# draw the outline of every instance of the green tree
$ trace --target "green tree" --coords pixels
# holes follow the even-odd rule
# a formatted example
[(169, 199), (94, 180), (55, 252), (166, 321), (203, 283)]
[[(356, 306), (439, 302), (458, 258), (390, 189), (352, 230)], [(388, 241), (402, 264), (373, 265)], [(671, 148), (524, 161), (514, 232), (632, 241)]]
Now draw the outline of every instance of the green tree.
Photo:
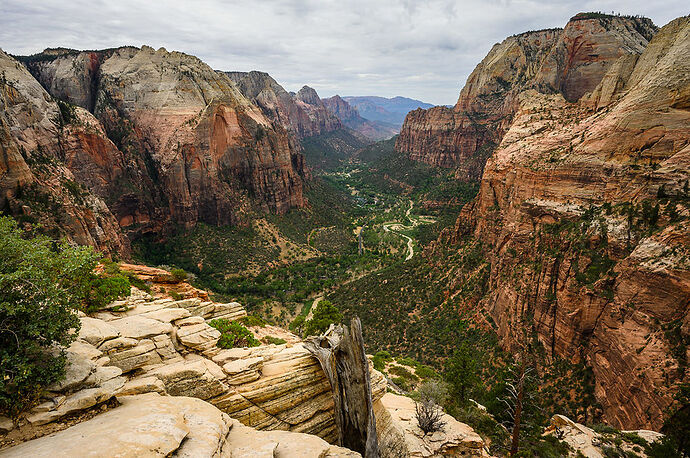
[(65, 363), (64, 348), (74, 340), (76, 333), (69, 330), (78, 330), (80, 323), (75, 311), (94, 295), (92, 285), (94, 277), (93, 270), (99, 258), (90, 247), (71, 247), (64, 243), (56, 243), (43, 236), (27, 239), (12, 218), (0, 216), (0, 413), (14, 417), (37, 401), (44, 388), (64, 377)]
[(329, 300), (323, 300), (318, 305), (316, 309), (314, 310), (312, 319), (306, 321), (304, 325), (304, 336), (319, 335), (326, 331), (330, 325), (334, 323), (337, 324), (344, 318), (342, 314)]
[(470, 394), (479, 382), (478, 371), (478, 364), (473, 349), (463, 342), (461, 346), (456, 350), (451, 358), (447, 361), (444, 375), (451, 388), (451, 392), (460, 406), (466, 403)]

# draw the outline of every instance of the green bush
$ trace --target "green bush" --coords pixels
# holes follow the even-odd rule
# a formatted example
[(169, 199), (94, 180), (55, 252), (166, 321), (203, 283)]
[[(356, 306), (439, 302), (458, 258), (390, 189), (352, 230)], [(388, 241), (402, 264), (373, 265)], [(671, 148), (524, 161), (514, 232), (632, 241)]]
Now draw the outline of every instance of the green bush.
[(266, 336), (263, 340), (268, 344), (281, 345), (286, 343), (286, 340), (272, 336)]
[(266, 320), (262, 319), (262, 318), (255, 315), (246, 315), (248, 316), (242, 318), (238, 321), (242, 324), (248, 327), (256, 326), (263, 327), (267, 324)]
[(419, 377), (414, 374), (404, 367), (400, 366), (394, 366), (389, 367), (388, 371), (389, 373), (406, 379), (412, 381), (418, 381)]
[(174, 268), (170, 272), (173, 278), (179, 282), (181, 282), (187, 279), (188, 275), (183, 269), (178, 268)]
[(110, 303), (119, 298), (129, 296), (131, 292), (129, 279), (122, 275), (116, 275), (114, 276), (95, 276), (91, 281), (91, 289), (86, 301), (86, 312), (93, 312), (103, 308)]
[(183, 296), (179, 293), (175, 291), (170, 291), (169, 294), (173, 300), (178, 301), (183, 299)]
[(385, 364), (393, 359), (391, 355), (388, 351), (378, 351), (372, 358), (373, 365), (376, 370), (381, 371), (385, 369)]
[(304, 332), (305, 336), (318, 335), (326, 331), (331, 324), (336, 323), (334, 324), (340, 323), (343, 318), (342, 314), (329, 300), (323, 300), (318, 304), (316, 309), (313, 313), (313, 317), (305, 322)]
[[(60, 380), (64, 376), (65, 360), (63, 348), (73, 342), (80, 325), (75, 309), (81, 307), (92, 294), (93, 269), (100, 257), (89, 247), (71, 247), (64, 243), (56, 245), (46, 237), (25, 238), (15, 221), (8, 217), (0, 217), (0, 414), (14, 417), (34, 404), (39, 398), (45, 387)], [(96, 293), (100, 294), (100, 287), (95, 287)]]
[(218, 342), (218, 347), (226, 349), (241, 347), (255, 347), (260, 345), (260, 342), (254, 337), (253, 333), (240, 323), (236, 322), (232, 322), (226, 319), (214, 319), (209, 324), (221, 332), (221, 336)]

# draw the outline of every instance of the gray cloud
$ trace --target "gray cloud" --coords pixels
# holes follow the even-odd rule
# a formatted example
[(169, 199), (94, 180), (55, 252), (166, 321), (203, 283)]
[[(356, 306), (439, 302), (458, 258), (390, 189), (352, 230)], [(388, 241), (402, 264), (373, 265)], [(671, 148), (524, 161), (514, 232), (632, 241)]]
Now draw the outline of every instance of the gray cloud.
[(562, 26), (578, 11), (612, 11), (649, 16), (658, 26), (688, 12), (686, 1), (614, 0), (591, 1), (563, 0), (424, 0), (279, 0), (257, 1), (185, 0), (143, 2), (132, 0), (47, 0), (43, 1), (3, 0), (0, 6), (0, 47), (13, 54), (32, 54), (48, 47), (62, 46), (80, 49), (95, 49), (125, 45), (163, 47), (196, 55), (213, 67), (224, 70), (260, 70), (268, 72), (289, 90), (298, 90), (304, 83), (312, 86), (323, 96), (340, 95), (403, 95), (438, 104), (452, 104), (470, 72), (494, 44), (513, 34), (529, 30)]

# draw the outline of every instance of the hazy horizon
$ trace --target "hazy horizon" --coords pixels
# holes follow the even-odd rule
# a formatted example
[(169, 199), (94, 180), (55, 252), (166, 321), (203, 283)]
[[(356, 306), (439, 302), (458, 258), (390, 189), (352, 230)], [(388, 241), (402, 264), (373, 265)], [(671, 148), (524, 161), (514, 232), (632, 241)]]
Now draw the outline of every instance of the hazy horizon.
[(320, 95), (405, 97), (433, 104), (454, 104), (467, 77), (493, 45), (511, 35), (530, 30), (564, 26), (570, 17), (581, 11), (598, 11), (647, 16), (660, 26), (679, 16), (688, 14), (686, 3), (675, 0), (664, 2), (610, 0), (597, 2), (520, 0), (470, 1), (460, 3), (446, 0), (418, 2), (395, 0), (380, 2), (326, 2), (310, 0), (274, 0), (249, 4), (234, 2), (224, 4), (216, 0), (204, 0), (191, 5), (187, 2), (171, 1), (160, 4), (139, 4), (131, 0), (112, 2), (78, 0), (65, 4), (54, 0), (39, 2), (15, 0), (5, 0), (0, 7), (0, 48), (12, 54), (33, 54), (49, 47), (65, 47), (79, 49), (100, 49), (127, 45), (159, 47), (195, 55), (215, 69), (230, 71), (266, 71), (289, 91), (298, 91), (304, 84), (313, 87)]

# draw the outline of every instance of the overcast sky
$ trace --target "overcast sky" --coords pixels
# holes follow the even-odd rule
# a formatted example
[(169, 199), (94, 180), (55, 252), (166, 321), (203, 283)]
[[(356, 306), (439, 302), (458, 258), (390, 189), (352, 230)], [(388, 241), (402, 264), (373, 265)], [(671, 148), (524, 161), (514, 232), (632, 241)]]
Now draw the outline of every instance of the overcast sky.
[(529, 30), (564, 26), (568, 18), (580, 11), (611, 11), (648, 16), (660, 27), (676, 17), (690, 13), (687, 0), (613, 0), (593, 1), (571, 0), (480, 0), (453, 1), (373, 0), (354, 1), (302, 0), (233, 1), (209, 0), (164, 1), (102, 0), (0, 0), (0, 48), (13, 54), (28, 54), (59, 46), (81, 49), (97, 49), (125, 45), (163, 47), (196, 55), (217, 70), (260, 70), (268, 72), (288, 90), (298, 90), (304, 83), (314, 87), (323, 98), (334, 94), (355, 95), (406, 96), (437, 104), (454, 104), (467, 76), (493, 45), (510, 35)]

